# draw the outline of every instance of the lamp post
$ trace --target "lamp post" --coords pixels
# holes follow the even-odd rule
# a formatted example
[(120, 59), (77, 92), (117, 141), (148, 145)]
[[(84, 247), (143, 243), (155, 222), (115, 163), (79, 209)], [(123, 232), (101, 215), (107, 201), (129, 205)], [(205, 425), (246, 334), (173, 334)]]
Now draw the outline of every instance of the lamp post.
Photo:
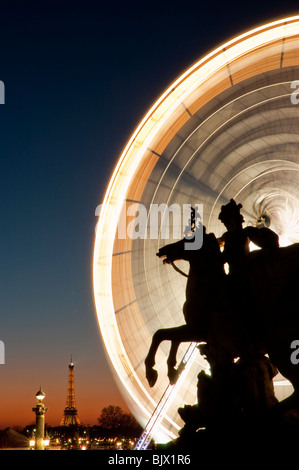
[(45, 397), (45, 393), (43, 392), (41, 388), (40, 389), (36, 394), (36, 397), (38, 401), (37, 406), (31, 410), (34, 411), (36, 415), (36, 427), (35, 446), (35, 450), (44, 450), (44, 420), (45, 414), (48, 409), (46, 408), (42, 402), (42, 401)]

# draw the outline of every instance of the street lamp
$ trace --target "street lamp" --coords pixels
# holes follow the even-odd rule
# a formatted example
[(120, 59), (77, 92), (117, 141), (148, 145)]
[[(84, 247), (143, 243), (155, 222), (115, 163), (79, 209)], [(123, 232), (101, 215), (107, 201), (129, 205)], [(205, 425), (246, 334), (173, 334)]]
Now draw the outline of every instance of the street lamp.
[(34, 411), (36, 415), (36, 427), (35, 446), (35, 450), (44, 450), (45, 443), (44, 442), (44, 419), (46, 411), (48, 410), (42, 402), (45, 397), (45, 394), (40, 387), (39, 391), (36, 393), (36, 397), (38, 401), (37, 405), (33, 409), (32, 407), (32, 411)]

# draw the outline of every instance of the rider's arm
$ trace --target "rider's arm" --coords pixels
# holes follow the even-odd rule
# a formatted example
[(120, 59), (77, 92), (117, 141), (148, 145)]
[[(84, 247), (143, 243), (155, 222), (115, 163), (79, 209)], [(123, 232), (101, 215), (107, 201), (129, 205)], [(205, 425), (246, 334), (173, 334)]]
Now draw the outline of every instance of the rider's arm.
[(246, 232), (246, 234), (251, 241), (256, 245), (261, 248), (275, 248), (279, 247), (279, 238), (277, 234), (270, 229), (268, 228), (247, 227), (244, 229)]

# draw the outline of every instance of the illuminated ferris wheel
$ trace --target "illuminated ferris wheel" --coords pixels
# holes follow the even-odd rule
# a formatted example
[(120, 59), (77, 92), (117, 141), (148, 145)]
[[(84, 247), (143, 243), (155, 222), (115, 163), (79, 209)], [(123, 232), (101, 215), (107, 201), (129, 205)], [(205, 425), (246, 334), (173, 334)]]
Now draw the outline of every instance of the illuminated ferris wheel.
[[(261, 217), (279, 234), (281, 245), (299, 242), (299, 15), (270, 23), (254, 29), (220, 46), (198, 61), (177, 79), (153, 105), (136, 129), (120, 157), (108, 186), (98, 221), (94, 251), (94, 293), (99, 325), (106, 350), (122, 392), (132, 412), (143, 426), (147, 423), (167, 387), (166, 362), (170, 345), (162, 342), (157, 357), (158, 382), (153, 389), (149, 387), (145, 378), (144, 361), (154, 332), (159, 328), (177, 326), (184, 323), (182, 308), (184, 302), (186, 279), (169, 266), (164, 266), (156, 254), (160, 247), (173, 241), (173, 233), (166, 240), (159, 231), (157, 237), (150, 236), (150, 214), (153, 206), (179, 204), (202, 204), (204, 226), (218, 237), (225, 230), (218, 218), (220, 207), (232, 198), (243, 205), (242, 213), (247, 225), (257, 225)], [(154, 436), (159, 443), (175, 438), (183, 423), (177, 412), (178, 407), (196, 402), (197, 373), (209, 366), (198, 352), (191, 357), (183, 379), (178, 383)], [(147, 222), (142, 236), (134, 236), (134, 217), (142, 209), (147, 211)], [(279, 399), (290, 394), (291, 386), (279, 375), (274, 385)], [(179, 349), (178, 363), (188, 348), (187, 343)], [(181, 261), (179, 265), (183, 272), (188, 270)]]

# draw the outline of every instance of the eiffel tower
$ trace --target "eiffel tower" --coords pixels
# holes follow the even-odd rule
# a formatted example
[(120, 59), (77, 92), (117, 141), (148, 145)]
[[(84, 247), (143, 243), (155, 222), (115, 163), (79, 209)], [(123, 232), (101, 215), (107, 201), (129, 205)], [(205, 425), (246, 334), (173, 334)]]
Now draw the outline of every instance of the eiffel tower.
[(64, 415), (60, 423), (61, 426), (65, 426), (80, 425), (80, 421), (77, 415), (77, 411), (75, 403), (75, 399), (74, 376), (74, 365), (71, 358), (69, 365), (68, 385), (67, 392), (66, 406), (64, 410)]

